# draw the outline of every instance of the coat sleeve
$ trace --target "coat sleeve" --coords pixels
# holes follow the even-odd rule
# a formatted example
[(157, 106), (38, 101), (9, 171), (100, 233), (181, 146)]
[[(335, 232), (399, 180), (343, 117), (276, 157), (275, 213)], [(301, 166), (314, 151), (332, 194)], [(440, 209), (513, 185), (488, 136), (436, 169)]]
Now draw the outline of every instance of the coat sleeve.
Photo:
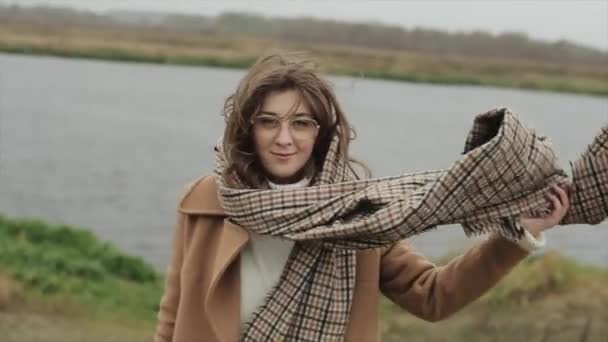
[(474, 246), (465, 253), (443, 266), (436, 266), (421, 254), (417, 253), (407, 241), (403, 240), (383, 252), (380, 263), (380, 287), (385, 296), (401, 307), (422, 319), (433, 322), (445, 319), (482, 295), (492, 287), (529, 253), (514, 243), (494, 234), (488, 239)]
[(171, 260), (166, 273), (165, 287), (163, 295), (160, 302), (159, 311), (157, 316), (158, 320), (153, 340), (155, 342), (170, 342), (173, 338), (174, 326), (179, 305), (180, 299), (180, 277), (183, 258), (184, 247), (184, 226), (185, 214), (179, 213), (173, 236)]

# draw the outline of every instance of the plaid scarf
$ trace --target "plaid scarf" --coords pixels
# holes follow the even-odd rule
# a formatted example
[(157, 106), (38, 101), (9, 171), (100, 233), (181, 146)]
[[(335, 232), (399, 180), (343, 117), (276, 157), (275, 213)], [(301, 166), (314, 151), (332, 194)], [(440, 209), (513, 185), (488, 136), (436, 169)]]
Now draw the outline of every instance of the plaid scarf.
[[(573, 184), (570, 209), (562, 224), (586, 223), (596, 224), (608, 217), (608, 126), (604, 127), (595, 140), (577, 161), (572, 163), (573, 177), (571, 182), (557, 163), (557, 159), (549, 141), (523, 125), (519, 118), (504, 107), (477, 116), (467, 138), (463, 156), (448, 169), (416, 173), (376, 179), (358, 180), (347, 162), (338, 155), (338, 139), (334, 137), (321, 170), (310, 187), (282, 190), (229, 188), (222, 176), (224, 157), (220, 146), (217, 155), (217, 169), (220, 201), (230, 220), (248, 231), (290, 239), (296, 242), (279, 281), (245, 327), (242, 341), (290, 340), (307, 341), (342, 341), (345, 334), (354, 289), (356, 249), (384, 246), (426, 231), (438, 225), (461, 223), (467, 236), (495, 231), (511, 240), (520, 239), (524, 232), (516, 222), (520, 214), (544, 215), (550, 211), (546, 194), (554, 184)], [(244, 184), (235, 178), (237, 184)]]

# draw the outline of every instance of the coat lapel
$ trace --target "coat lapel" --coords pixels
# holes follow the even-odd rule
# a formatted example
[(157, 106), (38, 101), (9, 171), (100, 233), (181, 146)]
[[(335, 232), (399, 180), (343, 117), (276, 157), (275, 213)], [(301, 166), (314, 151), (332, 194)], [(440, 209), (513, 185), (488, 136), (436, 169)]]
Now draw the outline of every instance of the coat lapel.
[(179, 211), (184, 214), (191, 215), (199, 215), (215, 217), (219, 220), (217, 226), (209, 228), (215, 230), (209, 233), (209, 246), (215, 250), (210, 251), (210, 259), (200, 261), (205, 268), (204, 272), (210, 272), (209, 285), (207, 292), (204, 298), (204, 309), (209, 320), (212, 330), (207, 336), (216, 336), (216, 340), (206, 336), (205, 340), (227, 342), (238, 341), (240, 336), (240, 302), (241, 298), (240, 273), (240, 263), (238, 259), (240, 252), (250, 238), (248, 232), (241, 227), (230, 222), (227, 218), (219, 202), (219, 195), (215, 176), (202, 176), (188, 186), (180, 202)]
[(249, 236), (246, 230), (224, 219), (224, 223), (218, 240), (216, 257), (212, 264), (211, 273), (210, 286), (205, 299), (205, 308), (211, 324), (219, 341), (233, 342), (239, 340), (240, 330), (240, 305), (241, 297), (240, 274), (240, 263), (238, 259), (240, 252), (249, 239)]

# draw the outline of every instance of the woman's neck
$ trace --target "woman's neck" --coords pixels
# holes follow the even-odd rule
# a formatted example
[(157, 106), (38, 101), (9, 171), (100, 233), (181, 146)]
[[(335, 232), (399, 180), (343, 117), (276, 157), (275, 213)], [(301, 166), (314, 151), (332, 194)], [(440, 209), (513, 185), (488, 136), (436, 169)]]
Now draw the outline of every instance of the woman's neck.
[(271, 181), (268, 181), (268, 184), (271, 189), (287, 189), (304, 187), (308, 186), (312, 178), (308, 177), (304, 177), (298, 181), (284, 184), (285, 183), (275, 183)]
[(286, 179), (277, 180), (270, 177), (266, 178), (271, 189), (282, 188), (293, 188), (304, 187), (308, 186), (311, 182), (315, 174), (315, 170), (314, 163), (308, 163), (304, 168), (292, 176)]

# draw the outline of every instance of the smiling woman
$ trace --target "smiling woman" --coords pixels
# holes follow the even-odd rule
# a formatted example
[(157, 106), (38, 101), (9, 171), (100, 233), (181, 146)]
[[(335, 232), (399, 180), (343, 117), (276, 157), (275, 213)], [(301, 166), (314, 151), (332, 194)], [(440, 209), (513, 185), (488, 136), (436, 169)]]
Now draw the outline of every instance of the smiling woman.
[[(564, 189), (556, 186), (548, 198), (552, 205), (551, 213), (541, 218), (518, 217), (512, 227), (505, 218), (501, 230), (515, 229), (523, 234), (516, 239), (495, 234), (440, 268), (418, 253), (405, 239), (374, 240), (389, 230), (390, 218), (401, 214), (385, 210), (376, 222), (359, 228), (363, 231), (377, 229), (368, 239), (352, 242), (360, 231), (350, 232), (343, 228), (342, 235), (327, 239), (304, 237), (339, 230), (347, 215), (350, 197), (334, 195), (332, 185), (355, 188), (357, 180), (369, 176), (369, 169), (350, 157), (349, 146), (355, 135), (329, 84), (311, 63), (294, 55), (271, 54), (260, 58), (240, 82), (235, 92), (224, 103), (226, 125), (222, 142), (216, 148), (218, 164), (215, 175), (203, 176), (191, 184), (180, 203), (172, 256), (158, 318), (155, 341), (220, 341), (315, 340), (377, 341), (379, 336), (378, 313), (379, 293), (420, 318), (431, 321), (444, 319), (479, 297), (493, 286), (530, 252), (544, 245), (543, 231), (556, 225), (568, 211), (569, 199)], [(385, 199), (397, 197), (410, 184), (404, 183), (392, 190), (387, 184), (378, 198), (371, 196), (354, 216), (364, 217), (381, 208)], [(243, 217), (262, 220), (257, 225), (237, 224)], [(314, 223), (317, 218), (321, 223), (299, 229), (302, 220)], [(305, 211), (296, 211), (297, 203), (312, 203)], [(357, 193), (374, 195), (372, 187)], [(327, 206), (339, 211), (335, 216), (322, 206)], [(313, 200), (317, 197), (324, 198), (318, 206)]]
[(305, 168), (307, 163), (311, 163), (311, 158), (319, 126), (306, 103), (302, 101), (300, 94), (297, 90), (287, 90), (282, 92), (276, 91), (270, 93), (266, 96), (259, 114), (252, 118), (254, 145), (263, 168), (269, 172), (269, 180), (278, 184), (293, 183), (304, 177), (303, 171), (313, 169), (314, 165)]
[[(227, 165), (225, 175), (234, 173), (250, 187), (259, 187), (271, 181), (281, 184), (290, 183), (300, 179), (305, 175), (312, 176), (321, 166), (334, 133), (340, 140), (341, 154), (355, 165), (360, 166), (365, 175), (372, 174), (366, 166), (348, 156), (348, 147), (355, 134), (339, 104), (330, 84), (318, 75), (315, 64), (311, 61), (291, 55), (291, 60), (276, 55), (272, 55), (259, 60), (242, 80), (235, 93), (226, 100), (224, 108), (226, 128), (223, 140)], [(234, 177), (226, 177), (230, 183)]]

